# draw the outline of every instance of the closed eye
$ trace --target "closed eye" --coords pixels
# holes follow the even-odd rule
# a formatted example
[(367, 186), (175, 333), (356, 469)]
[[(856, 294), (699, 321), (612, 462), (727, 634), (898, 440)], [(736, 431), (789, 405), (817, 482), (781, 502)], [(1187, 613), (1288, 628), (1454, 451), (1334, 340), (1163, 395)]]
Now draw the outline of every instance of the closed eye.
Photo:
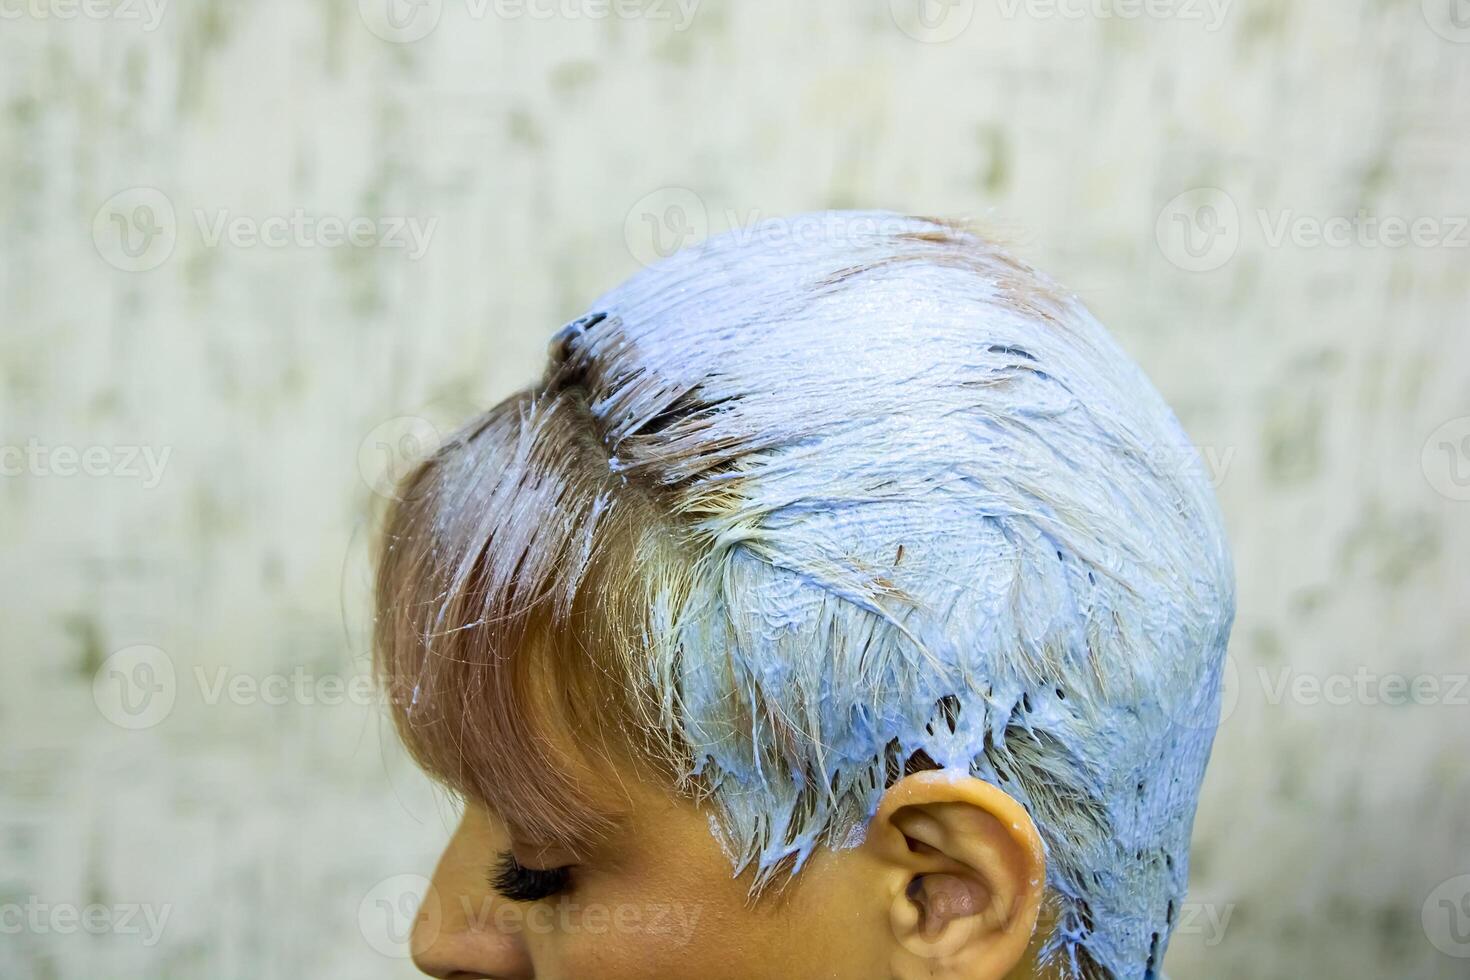
[(494, 890), (508, 900), (520, 902), (529, 902), (548, 898), (566, 890), (570, 883), (571, 866), (547, 869), (528, 868), (518, 863), (511, 852), (504, 852), (499, 856), (497, 864), (487, 875), (487, 879)]

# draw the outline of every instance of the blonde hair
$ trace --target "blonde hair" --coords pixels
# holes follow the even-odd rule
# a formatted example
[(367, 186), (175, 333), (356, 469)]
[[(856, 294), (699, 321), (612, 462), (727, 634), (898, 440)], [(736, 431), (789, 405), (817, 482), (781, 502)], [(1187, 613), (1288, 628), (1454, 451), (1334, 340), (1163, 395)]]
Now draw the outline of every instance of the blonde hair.
[(378, 580), (377, 664), (404, 741), (426, 770), (515, 823), (549, 837), (578, 840), (602, 831), (574, 763), (550, 749), (555, 732), (574, 731), (587, 746), (619, 744), (686, 794), (707, 797), (738, 869), (755, 869), (757, 886), (822, 846), (842, 846), (867, 822), (884, 788), (917, 758), (993, 781), (1027, 806), (1043, 836), (1060, 919), (1049, 950), (1080, 972), (1146, 977), (1155, 973), (1186, 886), (1189, 830), (1211, 739), (1234, 594), (1220, 518), (1195, 454), (1157, 393), (1077, 301), (976, 234), (943, 222), (885, 214), (828, 213), (766, 222), (681, 253), (628, 281), (555, 336), (546, 377), (467, 426), (410, 477), (388, 522)]

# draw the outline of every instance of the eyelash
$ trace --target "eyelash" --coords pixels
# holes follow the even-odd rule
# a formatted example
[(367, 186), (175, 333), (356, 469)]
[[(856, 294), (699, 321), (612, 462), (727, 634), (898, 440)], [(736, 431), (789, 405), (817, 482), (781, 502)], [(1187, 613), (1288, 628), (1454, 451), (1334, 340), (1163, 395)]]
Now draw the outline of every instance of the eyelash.
[(569, 885), (571, 868), (567, 866), (549, 869), (528, 868), (519, 864), (510, 852), (500, 854), (497, 865), (487, 875), (491, 887), (508, 900), (519, 902), (532, 902), (553, 896), (565, 890)]

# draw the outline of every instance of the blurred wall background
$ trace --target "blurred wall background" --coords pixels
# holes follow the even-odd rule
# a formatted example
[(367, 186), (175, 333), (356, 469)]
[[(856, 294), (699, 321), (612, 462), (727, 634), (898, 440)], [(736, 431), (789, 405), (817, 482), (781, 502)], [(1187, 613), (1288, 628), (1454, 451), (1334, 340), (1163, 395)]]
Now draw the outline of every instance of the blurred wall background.
[(1470, 963), (1470, 602), (1470, 191), (1470, 6), (1462, 0), (848, 0), (844, 2), (516, 0), (0, 0), (0, 466), (0, 974), (9, 977), (408, 977), (400, 940), (455, 810), (405, 763), (364, 683), (368, 527), (393, 477), (459, 421), (537, 375), (547, 335), (643, 262), (713, 232), (809, 208), (871, 206), (976, 219), (1076, 290), (1143, 364), (1180, 414), (1216, 478), (1236, 550), (1241, 596), (1227, 707), (1199, 818), (1190, 898), (1167, 961), (1174, 977), (1461, 977)]

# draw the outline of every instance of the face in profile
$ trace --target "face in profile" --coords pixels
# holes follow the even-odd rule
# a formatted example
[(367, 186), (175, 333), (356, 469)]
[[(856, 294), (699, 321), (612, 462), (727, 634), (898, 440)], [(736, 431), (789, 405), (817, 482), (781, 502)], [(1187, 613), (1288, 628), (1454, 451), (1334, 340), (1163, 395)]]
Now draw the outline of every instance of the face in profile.
[(927, 773), (904, 782), (860, 846), (816, 853), (798, 875), (752, 901), (750, 875), (736, 876), (709, 823), (711, 814), (692, 802), (636, 781), (627, 770), (602, 788), (611, 828), (595, 843), (538, 842), (478, 805), (470, 803), (437, 868), (411, 944), (417, 964), (429, 975), (560, 978), (701, 978), (930, 976), (936, 964), (950, 964), (954, 976), (1006, 976), (1009, 965), (1035, 961), (1033, 934), (1041, 902), (1044, 861), (1039, 838), (1021, 808), (956, 774)]
[(1157, 976), (1187, 882), (1189, 830), (1211, 740), (1234, 598), (1229, 561), (1214, 500), (1186, 439), (1157, 393), (1076, 300), (970, 231), (923, 219), (840, 212), (785, 219), (681, 253), (628, 281), (555, 336), (545, 377), (473, 421), (407, 479), (386, 527), (378, 580), (377, 663), (402, 738), (418, 762), (465, 801), (463, 817), (440, 861), (413, 935), (414, 960), (431, 976), (517, 978), (952, 978)]

